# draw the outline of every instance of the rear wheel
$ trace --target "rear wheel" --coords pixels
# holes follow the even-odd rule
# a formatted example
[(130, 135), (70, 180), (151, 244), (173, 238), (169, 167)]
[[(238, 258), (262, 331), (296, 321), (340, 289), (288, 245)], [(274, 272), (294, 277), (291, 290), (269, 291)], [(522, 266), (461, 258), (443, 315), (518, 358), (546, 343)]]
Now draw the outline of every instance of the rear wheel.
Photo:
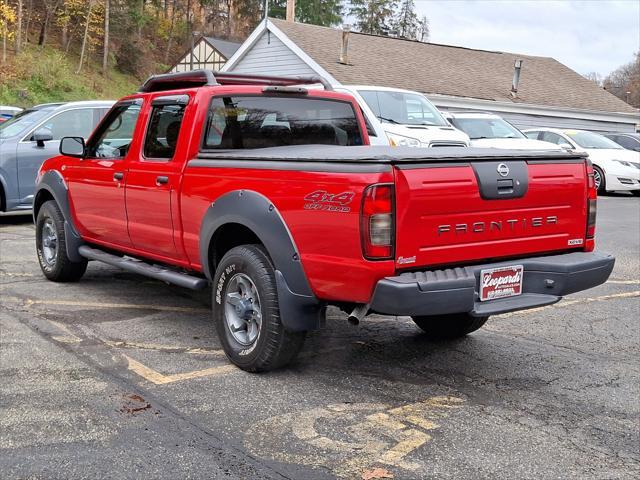
[(229, 360), (240, 368), (250, 372), (268, 371), (281, 367), (292, 361), (300, 351), (305, 339), (305, 332), (291, 332), (286, 330), (281, 323), (274, 269), (269, 258), (261, 247), (256, 245), (246, 245), (233, 248), (222, 258), (216, 270), (213, 293), (213, 318), (220, 341)]
[(79, 280), (85, 273), (87, 266), (87, 259), (80, 262), (72, 262), (67, 256), (64, 227), (65, 223), (63, 215), (55, 201), (51, 200), (44, 203), (39, 210), (36, 221), (36, 250), (41, 270), (47, 279), (58, 282), (70, 282)]
[(606, 182), (604, 173), (600, 167), (594, 165), (594, 181), (598, 194), (603, 194), (606, 190)]
[(414, 322), (430, 337), (434, 339), (451, 339), (463, 337), (468, 334), (479, 329), (485, 324), (489, 317), (474, 317), (464, 312), (459, 314), (454, 314), (438, 316), (418, 316), (412, 317)]

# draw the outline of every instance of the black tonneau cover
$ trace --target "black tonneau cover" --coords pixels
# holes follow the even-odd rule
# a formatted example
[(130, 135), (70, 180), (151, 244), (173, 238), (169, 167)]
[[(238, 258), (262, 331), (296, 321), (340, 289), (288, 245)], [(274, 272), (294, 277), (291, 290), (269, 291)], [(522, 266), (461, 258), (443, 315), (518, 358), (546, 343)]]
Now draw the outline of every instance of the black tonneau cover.
[(587, 157), (587, 154), (554, 150), (513, 150), (486, 148), (472, 148), (450, 147), (422, 148), (379, 146), (345, 146), (323, 145), (299, 145), (257, 149), (211, 150), (201, 151), (197, 158), (201, 162), (221, 160), (296, 162), (316, 162), (394, 164), (437, 162), (466, 162), (512, 160), (554, 161), (581, 160)]

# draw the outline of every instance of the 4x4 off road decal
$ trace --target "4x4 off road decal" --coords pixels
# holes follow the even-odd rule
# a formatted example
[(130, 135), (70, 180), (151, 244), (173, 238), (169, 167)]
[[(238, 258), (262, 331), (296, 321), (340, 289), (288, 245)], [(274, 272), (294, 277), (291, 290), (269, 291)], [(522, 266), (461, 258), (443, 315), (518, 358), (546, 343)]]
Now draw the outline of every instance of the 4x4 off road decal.
[(305, 202), (304, 209), (311, 210), (316, 210), (346, 213), (351, 212), (351, 207), (347, 205), (351, 204), (355, 196), (355, 192), (345, 192), (333, 194), (323, 190), (317, 190), (304, 197)]

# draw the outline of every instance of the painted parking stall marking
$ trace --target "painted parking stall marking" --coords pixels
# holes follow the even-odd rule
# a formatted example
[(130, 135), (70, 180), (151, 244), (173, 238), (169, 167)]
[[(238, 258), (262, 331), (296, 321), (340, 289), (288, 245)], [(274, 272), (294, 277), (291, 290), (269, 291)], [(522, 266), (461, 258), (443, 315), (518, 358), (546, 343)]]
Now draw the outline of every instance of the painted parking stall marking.
[[(386, 404), (374, 403), (352, 403), (334, 404), (305, 411), (288, 413), (261, 421), (247, 431), (245, 435), (245, 444), (251, 452), (261, 457), (288, 463), (327, 468), (340, 478), (361, 478), (363, 473), (376, 466), (382, 466), (402, 471), (424, 471), (426, 466), (414, 452), (433, 440), (431, 432), (439, 429), (442, 422), (464, 406), (464, 399), (453, 396), (433, 396), (422, 401), (394, 407)], [(296, 446), (285, 450), (278, 447), (282, 443)]]

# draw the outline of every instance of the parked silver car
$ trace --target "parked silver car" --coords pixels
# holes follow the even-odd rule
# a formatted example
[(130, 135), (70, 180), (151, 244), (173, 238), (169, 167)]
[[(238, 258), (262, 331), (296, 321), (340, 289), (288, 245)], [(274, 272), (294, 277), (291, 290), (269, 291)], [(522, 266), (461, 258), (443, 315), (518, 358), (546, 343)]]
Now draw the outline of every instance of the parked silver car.
[(45, 160), (58, 154), (60, 140), (66, 136), (80, 136), (86, 139), (115, 102), (112, 101), (86, 101), (82, 102), (56, 103), (39, 105), (23, 111), (0, 125), (0, 211), (15, 211), (31, 209), (37, 172), (41, 165)]

